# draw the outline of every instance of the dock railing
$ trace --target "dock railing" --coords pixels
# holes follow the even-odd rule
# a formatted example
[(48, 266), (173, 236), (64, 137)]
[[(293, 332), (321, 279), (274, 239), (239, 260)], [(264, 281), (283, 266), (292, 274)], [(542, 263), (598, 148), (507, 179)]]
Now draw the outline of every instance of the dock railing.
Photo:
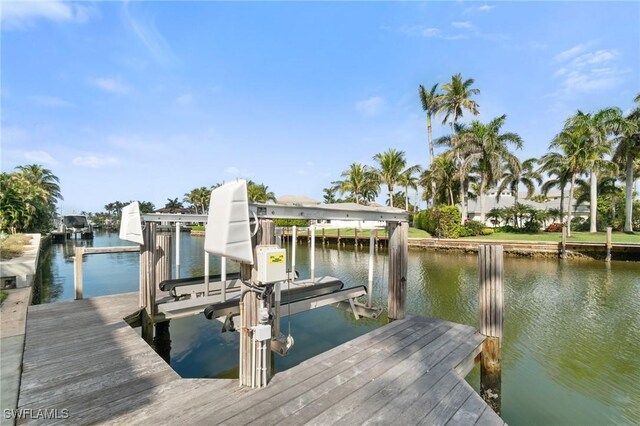
[(77, 246), (74, 250), (74, 280), (75, 300), (79, 300), (83, 299), (83, 260), (85, 255), (100, 254), (135, 252), (140, 252), (140, 248), (137, 246), (127, 246), (105, 247), (91, 247)]

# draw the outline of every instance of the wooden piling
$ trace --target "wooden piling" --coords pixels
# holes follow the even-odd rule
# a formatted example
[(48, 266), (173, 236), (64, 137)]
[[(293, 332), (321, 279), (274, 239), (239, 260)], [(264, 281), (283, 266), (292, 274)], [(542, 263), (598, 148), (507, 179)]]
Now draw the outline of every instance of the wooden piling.
[(153, 344), (153, 319), (156, 307), (155, 302), (155, 294), (156, 282), (155, 278), (156, 272), (156, 263), (155, 259), (156, 245), (156, 223), (152, 222), (147, 222), (143, 232), (143, 243), (140, 247), (140, 284), (142, 296), (142, 303), (141, 307), (143, 308), (141, 321), (142, 325), (142, 338), (150, 344)]
[(566, 251), (567, 237), (568, 233), (567, 226), (569, 225), (563, 225), (562, 230), (561, 251), (561, 258), (563, 258), (563, 259), (567, 257)]
[(389, 235), (389, 264), (388, 287), (388, 317), (389, 321), (403, 319), (405, 316), (406, 291), (407, 283), (408, 245), (408, 223), (404, 222), (389, 222), (387, 226)]
[(503, 247), (494, 245), (480, 245), (478, 249), (480, 332), (488, 337), (483, 344), (481, 360), (481, 377), (480, 394), (487, 404), (499, 415), (501, 410), (501, 351), (503, 332), (503, 304), (504, 300), (503, 279), (504, 274), (503, 259)]
[(606, 250), (606, 254), (605, 261), (610, 263), (611, 259), (612, 237), (612, 227), (606, 227), (607, 231)]
[[(252, 386), (252, 370), (255, 366), (260, 353), (254, 349), (251, 328), (258, 324), (258, 311), (262, 301), (258, 300), (256, 293), (249, 291), (250, 287), (245, 284), (246, 280), (255, 283), (257, 275), (256, 265), (254, 261), (254, 265), (241, 264), (241, 278), (242, 280), (241, 289), (244, 295), (240, 303), (240, 315), (241, 319), (240, 340), (240, 371), (239, 382), (240, 386)], [(275, 223), (269, 219), (259, 219), (260, 228), (257, 235), (253, 241), (254, 251), (253, 256), (256, 260), (255, 245), (259, 245), (275, 244)], [(262, 381), (258, 379), (258, 384), (266, 385), (270, 379), (271, 375), (271, 353), (269, 341), (266, 346), (266, 361), (264, 365), (266, 369), (266, 383), (261, 383)], [(265, 302), (267, 306), (271, 306), (273, 294)]]
[(354, 228), (354, 243), (356, 250), (358, 247), (358, 229), (356, 228)]
[(172, 275), (172, 237), (171, 233), (163, 233), (156, 236), (156, 275), (155, 279), (158, 284), (163, 281), (171, 279)]
[(74, 282), (75, 296), (75, 300), (79, 300), (83, 299), (83, 267), (84, 247), (80, 246), (74, 249), (75, 252), (74, 257)]
[(337, 244), (339, 248), (341, 240), (340, 233), (340, 228), (337, 228)]

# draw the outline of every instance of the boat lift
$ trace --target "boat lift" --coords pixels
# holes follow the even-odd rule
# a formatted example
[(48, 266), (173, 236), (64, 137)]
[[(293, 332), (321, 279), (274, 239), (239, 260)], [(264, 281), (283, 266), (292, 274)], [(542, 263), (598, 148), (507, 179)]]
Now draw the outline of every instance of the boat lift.
[[(165, 293), (159, 298), (155, 298), (155, 290), (144, 292), (141, 280), (141, 307), (144, 299), (155, 301), (151, 309), (145, 307), (153, 324), (202, 313), (209, 319), (216, 319), (223, 323), (223, 331), (235, 331), (234, 317), (240, 316), (241, 345), (240, 366), (240, 385), (262, 387), (268, 383), (269, 348), (279, 354), (286, 354), (293, 343), (291, 336), (283, 336), (279, 331), (280, 318), (324, 306), (332, 306), (352, 312), (356, 320), (363, 316), (377, 319), (383, 308), (372, 306), (373, 258), (374, 244), (371, 232), (369, 264), (369, 277), (367, 285), (346, 288), (337, 277), (315, 277), (315, 224), (310, 225), (311, 263), (309, 280), (295, 280), (295, 226), (293, 230), (291, 268), (287, 270), (286, 251), (274, 244), (276, 239), (272, 219), (277, 218), (290, 219), (380, 221), (400, 225), (404, 223), (406, 235), (407, 212), (395, 208), (362, 206), (355, 204), (306, 205), (248, 204), (246, 196), (246, 182), (242, 180), (228, 183), (212, 191), (209, 215), (177, 214), (140, 214), (135, 202), (123, 210), (120, 238), (144, 245), (142, 223), (176, 223), (178, 233), (180, 224), (198, 222), (205, 223), (205, 275), (201, 277), (169, 279), (159, 283), (158, 288)], [(220, 276), (208, 276), (209, 254), (220, 256), (222, 261)], [(261, 225), (270, 223), (270, 240), (257, 245), (256, 235)], [(241, 274), (226, 274), (226, 259), (241, 262)], [(405, 284), (406, 265), (397, 272), (403, 276), (396, 281)], [(396, 313), (391, 314), (392, 305), (390, 296), (390, 318), (397, 318)], [(179, 256), (179, 237), (176, 241), (176, 256)], [(367, 295), (366, 304), (357, 300)], [(243, 316), (243, 310), (249, 309), (248, 317)], [(404, 301), (400, 313), (404, 315)], [(151, 283), (155, 281), (151, 272)]]

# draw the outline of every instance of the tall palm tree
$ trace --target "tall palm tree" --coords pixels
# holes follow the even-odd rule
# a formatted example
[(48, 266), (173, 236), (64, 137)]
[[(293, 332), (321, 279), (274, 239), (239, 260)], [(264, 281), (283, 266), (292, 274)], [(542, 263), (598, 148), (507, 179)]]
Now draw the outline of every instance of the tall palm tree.
[(597, 232), (596, 218), (597, 212), (597, 193), (598, 173), (604, 170), (610, 170), (615, 167), (614, 163), (604, 159), (604, 156), (611, 152), (611, 143), (608, 139), (608, 136), (613, 133), (613, 129), (618, 125), (622, 118), (622, 112), (617, 108), (608, 108), (599, 111), (593, 114), (580, 111), (575, 115), (569, 118), (566, 123), (566, 127), (571, 127), (583, 133), (583, 148), (585, 156), (586, 168), (590, 176), (590, 232), (594, 233)]
[(388, 194), (388, 202), (391, 207), (392, 205), (392, 196), (394, 188), (406, 166), (405, 152), (389, 148), (388, 150), (382, 153), (375, 154), (373, 158), (378, 164), (378, 169), (377, 169), (381, 182), (387, 184)]
[(497, 191), (496, 199), (499, 201), (502, 191), (508, 188), (514, 195), (514, 205), (518, 204), (519, 200), (519, 186), (521, 182), (527, 189), (527, 194), (526, 198), (530, 198), (533, 194), (535, 190), (535, 184), (542, 185), (542, 178), (540, 172), (533, 167), (539, 162), (534, 158), (530, 158), (521, 163), (519, 162), (511, 164), (507, 163), (506, 168), (502, 175), (501, 179), (502, 179)]
[(417, 190), (418, 178), (415, 173), (421, 173), (421, 168), (418, 164), (407, 168), (400, 174), (398, 182), (405, 190), (405, 210), (409, 211), (409, 201), (408, 192), (409, 188)]
[(585, 136), (581, 130), (565, 125), (565, 128), (557, 135), (553, 139), (549, 147), (550, 149), (559, 148), (563, 153), (558, 155), (564, 155), (565, 165), (570, 178), (569, 200), (567, 210), (567, 235), (571, 236), (571, 226), (575, 183), (577, 176), (585, 172), (587, 168), (587, 158)]
[(522, 146), (522, 139), (518, 134), (511, 132), (501, 133), (501, 129), (506, 119), (506, 115), (502, 115), (485, 124), (478, 121), (472, 122), (468, 129), (464, 134), (460, 144), (454, 149), (464, 160), (462, 166), (462, 172), (467, 173), (476, 165), (480, 178), (478, 195), (480, 207), (480, 222), (485, 224), (485, 216), (484, 193), (486, 188), (496, 184), (503, 168), (503, 164), (507, 164), (511, 169), (520, 169), (519, 159), (509, 150), (509, 143), (520, 149)]
[[(470, 98), (480, 93), (479, 89), (471, 87), (476, 80), (472, 79), (463, 80), (462, 75), (459, 73), (452, 76), (451, 81), (442, 86), (443, 94), (436, 98), (439, 104), (438, 113), (444, 113), (442, 124), (446, 124), (448, 121), (451, 125), (452, 133), (456, 132), (456, 124), (459, 119), (463, 117), (464, 110), (470, 111), (474, 116), (479, 114), (477, 102)], [(460, 172), (460, 198), (462, 218), (463, 223), (467, 216), (466, 199), (467, 186), (466, 183), (466, 176)], [(458, 162), (462, 163), (462, 158), (458, 158)]]
[(366, 201), (372, 201), (378, 195), (379, 183), (379, 177), (375, 170), (365, 165), (358, 163), (352, 163), (347, 170), (343, 171), (341, 175), (343, 179), (333, 183), (341, 194), (348, 192), (352, 195), (358, 205), (361, 200)]
[(614, 161), (625, 170), (625, 213), (624, 232), (633, 232), (632, 222), (633, 210), (633, 191), (634, 183), (638, 176), (634, 171), (634, 160), (637, 161), (640, 156), (640, 93), (634, 99), (636, 105), (633, 111), (621, 122), (621, 126), (616, 130), (617, 136), (614, 141), (616, 143), (612, 161)]
[[(426, 113), (427, 117), (427, 125), (429, 149), (429, 167), (434, 161), (434, 147), (432, 135), (432, 119), (437, 113), (440, 105), (438, 100), (441, 94), (437, 93), (438, 84), (434, 84), (428, 92), (423, 85), (419, 85), (419, 95), (423, 109)], [(436, 188), (432, 186), (432, 193), (435, 194)], [(435, 185), (434, 181), (431, 185)]]

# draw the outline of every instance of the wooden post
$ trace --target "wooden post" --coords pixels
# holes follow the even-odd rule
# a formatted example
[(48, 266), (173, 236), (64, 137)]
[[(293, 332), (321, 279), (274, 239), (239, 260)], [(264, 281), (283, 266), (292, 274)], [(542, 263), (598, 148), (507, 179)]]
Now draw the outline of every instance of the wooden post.
[(325, 228), (322, 228), (322, 243), (324, 246), (326, 242), (325, 233)]
[(156, 240), (156, 267), (155, 271), (156, 275), (155, 280), (158, 285), (163, 281), (171, 279), (172, 275), (172, 237), (171, 233), (162, 233), (157, 235)]
[(340, 235), (340, 228), (337, 228), (337, 244), (339, 248), (340, 245), (341, 238)]
[(368, 287), (367, 285), (368, 301), (367, 306), (370, 307), (372, 306), (373, 279), (374, 255), (374, 234), (370, 231), (369, 250), (369, 254), (368, 277)]
[(606, 250), (606, 256), (605, 261), (610, 262), (611, 260), (612, 237), (612, 227), (607, 227), (607, 231)]
[(154, 340), (154, 349), (167, 364), (170, 364), (171, 358), (170, 352), (171, 352), (170, 324), (169, 320), (155, 324), (155, 328), (156, 334)]
[(478, 249), (480, 332), (487, 337), (483, 344), (481, 363), (481, 377), (480, 394), (487, 404), (499, 415), (501, 410), (501, 351), (503, 331), (503, 278), (504, 274), (503, 261), (503, 247), (494, 245), (480, 245)]
[(563, 225), (562, 229), (562, 233), (561, 252), (561, 258), (563, 258), (563, 259), (567, 257), (566, 252), (567, 235), (568, 235), (567, 225)]
[(180, 226), (180, 222), (176, 222), (176, 278), (180, 278)]
[[(239, 386), (252, 386), (252, 382), (258, 387), (264, 387), (270, 379), (271, 373), (271, 356), (270, 343), (266, 341), (266, 351), (262, 352), (255, 349), (250, 328), (258, 324), (258, 310), (263, 302), (257, 299), (256, 293), (249, 291), (250, 287), (245, 284), (246, 281), (256, 282), (257, 270), (255, 265), (241, 264), (241, 291), (245, 294), (240, 303), (240, 315), (241, 319), (240, 336), (240, 359)], [(256, 258), (255, 247), (258, 243), (262, 245), (275, 243), (275, 223), (269, 219), (259, 219), (260, 229), (257, 236), (254, 240), (254, 259)], [(266, 369), (266, 383), (255, 371), (258, 366)], [(273, 294), (265, 302), (267, 306), (271, 307)]]
[(358, 229), (356, 228), (354, 228), (354, 236), (355, 244), (355, 248), (358, 248)]
[(408, 224), (405, 222), (388, 222), (389, 240), (389, 264), (388, 287), (388, 317), (389, 321), (403, 319), (405, 316), (405, 310), (407, 279), (408, 251)]
[(83, 300), (83, 267), (84, 247), (80, 246), (75, 248), (74, 263), (74, 282), (75, 296), (75, 300)]
[(148, 222), (143, 232), (143, 244), (140, 248), (140, 282), (142, 294), (143, 308), (141, 321), (142, 325), (142, 338), (151, 345), (153, 342), (153, 318), (155, 314), (155, 292), (156, 282), (155, 278), (156, 268), (155, 256), (156, 248), (156, 223), (152, 222)]
[(379, 247), (378, 230), (379, 229), (375, 229), (374, 233), (375, 245), (377, 249)]

